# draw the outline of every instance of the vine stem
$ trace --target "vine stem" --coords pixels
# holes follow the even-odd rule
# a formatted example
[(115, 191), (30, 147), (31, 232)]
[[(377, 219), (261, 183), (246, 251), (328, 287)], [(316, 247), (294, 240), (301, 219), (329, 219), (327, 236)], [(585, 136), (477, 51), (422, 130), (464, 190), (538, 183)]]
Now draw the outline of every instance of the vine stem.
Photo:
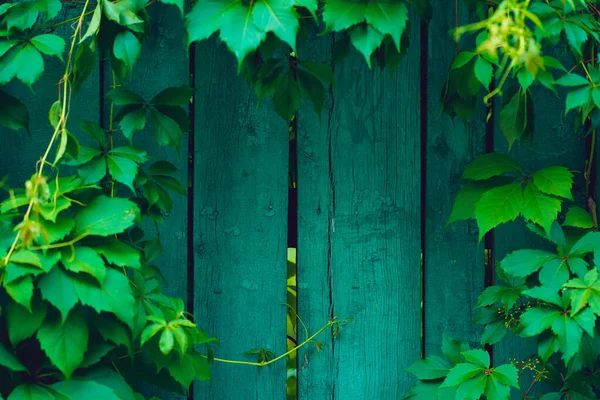
[[(218, 362), (232, 364), (247, 365), (252, 366), (263, 367), (273, 363), (282, 359), (295, 352), (302, 347), (313, 341), (313, 339), (329, 327), (334, 325), (337, 321), (334, 319), (329, 321), (315, 333), (304, 341), (296, 346), (285, 353), (273, 359), (268, 361), (258, 362), (251, 362), (245, 361), (224, 359), (218, 358), (213, 358), (213, 360)], [(206, 356), (202, 356), (206, 358)]]
[[(34, 179), (32, 192), (33, 194), (29, 202), (28, 207), (22, 222), (28, 221), (31, 215), (35, 201), (35, 195), (39, 187), (44, 167), (47, 162), (48, 157), (55, 141), (65, 128), (68, 115), (67, 110), (69, 87), (69, 77), (71, 70), (73, 54), (78, 34), (82, 27), (88, 5), (91, 0), (86, 0), (82, 12), (79, 17), (75, 30), (73, 34), (65, 68), (65, 72), (60, 82), (63, 83), (62, 105), (60, 118), (55, 128), (52, 136), (43, 156), (40, 161)], [(3, 261), (3, 265), (0, 265), (0, 269), (5, 268), (14, 252), (18, 244), (21, 237), (21, 231), (18, 232), (8, 252)]]

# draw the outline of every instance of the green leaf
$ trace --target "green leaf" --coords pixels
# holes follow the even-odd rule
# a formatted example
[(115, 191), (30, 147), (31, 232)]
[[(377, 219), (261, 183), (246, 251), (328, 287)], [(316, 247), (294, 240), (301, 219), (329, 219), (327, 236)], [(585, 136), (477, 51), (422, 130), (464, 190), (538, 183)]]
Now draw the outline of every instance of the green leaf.
[(485, 180), (495, 176), (501, 175), (507, 173), (522, 173), (521, 168), (517, 162), (507, 155), (492, 153), (488, 153), (475, 158), (466, 168), (461, 177), (464, 180)]
[(328, 0), (325, 4), (323, 10), (323, 20), (326, 25), (326, 31), (342, 31), (347, 29), (354, 25), (361, 23), (365, 19), (366, 5), (365, 3), (343, 0)]
[(557, 310), (533, 307), (528, 309), (521, 315), (520, 322), (520, 326), (522, 329), (521, 334), (525, 337), (532, 337), (540, 334), (545, 330), (550, 328), (554, 322), (561, 317), (561, 312)]
[(470, 219), (475, 217), (475, 206), (477, 202), (486, 191), (491, 188), (487, 185), (482, 185), (477, 182), (468, 182), (462, 186), (462, 187), (456, 196), (452, 208), (450, 216), (445, 226), (457, 221)]
[(575, 255), (583, 255), (594, 252), (598, 252), (600, 249), (600, 232), (590, 232), (585, 235), (574, 244), (570, 250), (569, 253), (570, 256)]
[(254, 4), (252, 11), (252, 19), (255, 25), (265, 32), (271, 32), (280, 39), (291, 47), (293, 51), (296, 51), (296, 37), (299, 27), (298, 17), (291, 2), (287, 0), (257, 0)]
[(486, 387), (485, 391), (485, 395), (487, 399), (501, 400), (508, 400), (510, 395), (510, 388), (500, 383), (496, 377), (495, 378), (493, 374), (487, 377)]
[(519, 372), (515, 366), (511, 364), (506, 364), (498, 366), (492, 369), (492, 376), (500, 382), (501, 384), (514, 387), (518, 389), (519, 387), (518, 372)]
[(62, 251), (61, 260), (66, 270), (76, 273), (84, 272), (95, 278), (100, 285), (102, 285), (106, 276), (107, 270), (103, 260), (93, 248), (81, 246), (83, 247), (75, 247), (73, 253), (73, 249)]
[(313, 17), (313, 18), (316, 22), (317, 17), (316, 13), (318, 9), (319, 3), (318, 5), (318, 0), (294, 0), (294, 4), (298, 7), (302, 7), (309, 11)]
[(448, 375), (444, 381), (442, 386), (446, 386), (451, 387), (458, 386), (467, 380), (474, 377), (479, 374), (483, 372), (485, 368), (483, 368), (480, 366), (469, 363), (460, 363), (451, 369)]
[(93, 50), (86, 43), (81, 43), (76, 50), (75, 61), (73, 68), (73, 77), (72, 79), (74, 88), (78, 91), (86, 80), (91, 74), (93, 72), (96, 65), (96, 56)]
[(118, 240), (115, 239), (100, 245), (95, 246), (94, 249), (100, 254), (105, 257), (108, 262), (120, 267), (128, 267), (136, 269), (140, 269), (141, 268), (139, 251), (129, 246)]
[(79, 300), (75, 291), (75, 280), (61, 268), (57, 267), (52, 269), (49, 273), (43, 276), (39, 281), (38, 286), (44, 299), (48, 301), (60, 311), (63, 323), (65, 322), (70, 311)]
[(138, 38), (131, 31), (125, 30), (127, 31), (120, 32), (116, 35), (113, 48), (113, 52), (116, 58), (122, 61), (128, 68), (130, 72), (131, 72), (141, 53), (141, 44)]
[(539, 279), (542, 284), (551, 288), (558, 290), (569, 278), (569, 271), (566, 263), (564, 259), (558, 258), (554, 258), (547, 261), (544, 265), (539, 274)]
[(93, 15), (90, 21), (86, 32), (81, 39), (80, 42), (81, 43), (89, 37), (96, 35), (98, 33), (102, 16), (102, 9), (100, 1), (94, 10)]
[(208, 380), (210, 377), (210, 369), (208, 361), (200, 353), (193, 351), (184, 354), (181, 358), (181, 360), (173, 360), (168, 366), (169, 373), (174, 379), (185, 387), (189, 387), (195, 377), (197, 380)]
[(486, 288), (479, 296), (476, 308), (490, 306), (498, 302), (502, 303), (503, 307), (508, 310), (511, 309), (519, 298), (521, 293), (521, 287), (511, 287), (498, 285), (494, 285)]
[(563, 359), (566, 365), (579, 349), (581, 343), (583, 332), (581, 327), (568, 315), (562, 315), (558, 318), (556, 318), (552, 325), (552, 331), (557, 335), (560, 350), (563, 354)]
[(12, 62), (16, 72), (16, 77), (29, 87), (39, 79), (44, 69), (44, 62), (40, 53), (32, 44), (26, 44), (15, 55)]
[(19, 305), (11, 302), (7, 303), (5, 307), (8, 335), (13, 348), (22, 341), (31, 337), (37, 330), (41, 326), (42, 322), (46, 316), (47, 310), (47, 303), (38, 301), (32, 303), (31, 312)]
[(142, 105), (145, 103), (144, 99), (135, 93), (131, 91), (119, 87), (111, 89), (107, 92), (105, 96), (108, 101), (112, 102), (116, 105), (124, 105), (137, 104)]
[(89, 282), (81, 279), (76, 281), (75, 290), (82, 304), (91, 307), (99, 313), (104, 311), (113, 313), (120, 320), (130, 327), (134, 327), (135, 311), (135, 300), (127, 277), (122, 272), (112, 268), (108, 268), (102, 288), (94, 283), (96, 282)]
[(456, 400), (478, 400), (483, 394), (485, 390), (487, 381), (487, 376), (483, 374), (465, 381), (458, 386), (456, 394)]
[(63, 55), (65, 48), (65, 41), (60, 36), (53, 34), (43, 34), (34, 37), (30, 39), (30, 43), (41, 52), (47, 55), (51, 56), (55, 56), (62, 60), (63, 60)]
[(486, 192), (477, 203), (475, 209), (475, 215), (479, 229), (479, 241), (483, 238), (488, 231), (503, 223), (511, 221), (517, 218), (523, 209), (523, 192), (521, 188), (521, 183), (502, 186), (492, 189)]
[(37, 337), (41, 347), (52, 362), (68, 379), (83, 360), (85, 351), (87, 350), (89, 333), (87, 324), (82, 314), (78, 310), (74, 310), (62, 325), (60, 319), (47, 319), (44, 323), (38, 330)]
[(384, 35), (370, 25), (366, 25), (362, 24), (352, 28), (349, 32), (349, 35), (352, 43), (357, 50), (363, 54), (369, 68), (371, 68), (371, 54), (383, 43)]
[(510, 150), (515, 141), (519, 140), (526, 132), (528, 124), (528, 108), (530, 105), (528, 104), (529, 98), (526, 92), (519, 90), (518, 89), (508, 103), (503, 106), (499, 116), (499, 121), (500, 127), (504, 135), (508, 142)]
[(490, 364), (490, 358), (489, 354), (485, 351), (480, 349), (475, 349), (473, 350), (466, 351), (461, 354), (465, 357), (466, 361), (479, 366), (483, 368), (489, 368)]
[(188, 47), (192, 42), (207, 39), (214, 33), (220, 29), (223, 15), (240, 3), (236, 0), (214, 0), (216, 1), (196, 2), (190, 12), (186, 17), (186, 25), (188, 36)]
[(159, 332), (166, 327), (162, 324), (154, 323), (156, 324), (151, 324), (147, 326), (146, 327), (143, 331), (141, 335), (140, 342), (140, 346), (144, 346), (145, 343), (153, 337)]
[(134, 224), (135, 217), (139, 214), (139, 209), (135, 204), (128, 200), (119, 198), (109, 198), (105, 196), (99, 196), (80, 211), (76, 218), (76, 236), (84, 235), (108, 236), (121, 233)]
[(144, 21), (136, 15), (140, 8), (145, 4), (141, 2), (123, 1), (117, 2), (113, 1), (106, 0), (102, 1), (104, 13), (108, 19), (113, 21), (122, 26), (134, 29), (137, 24), (142, 24)]
[(173, 332), (169, 329), (165, 329), (162, 333), (160, 337), (159, 344), (160, 351), (165, 355), (168, 355), (172, 350), (174, 346), (174, 337)]
[(553, 222), (556, 220), (561, 209), (561, 201), (558, 199), (541, 193), (532, 183), (528, 183), (524, 191), (524, 204), (522, 212), (524, 218), (533, 222), (543, 227), (548, 232), (549, 232)]
[(110, 314), (96, 314), (93, 320), (94, 325), (104, 340), (109, 341), (119, 346), (123, 345), (129, 349), (131, 349), (132, 345), (131, 335), (128, 328), (120, 322), (113, 318), (109, 318)]
[(291, 74), (286, 74), (280, 82), (274, 94), (273, 98), (275, 110), (285, 121), (290, 121), (295, 114), (300, 104), (300, 95), (297, 83)]
[(486, 344), (492, 345), (497, 343), (507, 334), (508, 330), (504, 321), (499, 321), (486, 325), (481, 336), (480, 342), (482, 346)]
[(59, 382), (52, 385), (53, 388), (65, 394), (70, 399), (84, 399), (88, 398), (91, 399), (114, 400), (125, 400), (116, 394), (112, 389), (93, 380), (89, 380), (71, 379), (73, 380)]
[(181, 86), (168, 88), (162, 91), (155, 96), (150, 102), (150, 104), (156, 104), (172, 106), (177, 106), (189, 104), (194, 93), (194, 89), (191, 88), (187, 85), (183, 85)]
[(124, 135), (130, 142), (132, 141), (134, 132), (141, 130), (145, 127), (147, 121), (146, 112), (141, 106), (135, 108), (130, 112), (126, 114), (121, 118), (119, 122), (119, 126), (122, 131)]
[(241, 69), (242, 63), (247, 55), (257, 49), (266, 36), (266, 31), (260, 29), (252, 21), (252, 8), (244, 5), (240, 2), (234, 2), (231, 4), (226, 4), (227, 11), (222, 14), (220, 25), (220, 39), (225, 42), (230, 51), (236, 56), (238, 63), (238, 73)]
[(501, 268), (509, 274), (516, 277), (525, 277), (537, 271), (548, 261), (557, 258), (556, 254), (540, 250), (524, 250), (515, 251), (506, 256), (500, 263)]
[(331, 84), (334, 82), (334, 74), (331, 66), (325, 63), (314, 62), (304, 61), (299, 62), (299, 69), (305, 71), (309, 73), (324, 83)]
[(81, 368), (85, 368), (90, 367), (98, 363), (110, 352), (115, 349), (115, 346), (116, 345), (96, 340), (89, 343), (89, 347), (80, 366)]
[(0, 91), (0, 104), (3, 104), (0, 108), (0, 125), (12, 130), (16, 131), (23, 128), (29, 133), (29, 116), (27, 108), (20, 100), (12, 96), (1, 90)]
[(444, 334), (442, 334), (442, 351), (445, 357), (449, 360), (451, 364), (455, 365), (464, 361), (464, 357), (462, 353), (469, 350), (468, 344), (460, 342), (460, 341), (450, 338)]
[(106, 135), (104, 131), (100, 126), (100, 125), (95, 122), (84, 120), (80, 120), (78, 125), (80, 129), (86, 133), (99, 144), (104, 147), (106, 145)]
[(588, 39), (588, 35), (586, 31), (577, 24), (568, 20), (564, 20), (564, 30), (567, 40), (574, 51), (580, 56), (582, 55), (582, 46)]
[(51, 391), (44, 387), (39, 385), (27, 383), (18, 386), (12, 391), (7, 400), (58, 400)]
[(407, 368), (406, 370), (414, 375), (421, 380), (437, 379), (446, 377), (452, 366), (446, 360), (441, 357), (433, 355), (430, 355), (425, 359), (417, 361)]
[(554, 166), (536, 171), (532, 176), (533, 178), (533, 183), (541, 192), (552, 195), (572, 200), (571, 190), (573, 183), (573, 174), (566, 167)]
[(168, 146), (175, 148), (179, 148), (182, 134), (180, 127), (175, 121), (168, 116), (156, 110), (151, 110), (150, 112), (153, 134), (159, 145)]
[(478, 57), (475, 62), (474, 71), (476, 77), (482, 85), (487, 89), (491, 83), (493, 72), (493, 67), (491, 63), (482, 57)]
[(140, 148), (133, 146), (122, 146), (113, 149), (109, 151), (109, 154), (129, 159), (137, 163), (143, 163), (149, 160), (146, 151)]
[(457, 69), (462, 67), (465, 65), (474, 58), (477, 54), (476, 52), (464, 51), (462, 51), (456, 55), (452, 63), (451, 68), (452, 69)]
[(557, 287), (549, 286), (537, 286), (523, 291), (523, 295), (531, 297), (537, 300), (540, 300), (557, 306), (562, 308), (562, 300), (559, 295)]
[(392, 39), (399, 53), (401, 49), (401, 39), (407, 24), (408, 18), (408, 11), (404, 3), (400, 2), (390, 2), (382, 0), (374, 0), (367, 3), (365, 13), (365, 19), (373, 28), (385, 35), (389, 35)]
[(557, 80), (556, 79), (556, 84), (563, 86), (572, 87), (585, 86), (589, 86), (592, 84), (587, 79), (579, 75), (571, 73), (567, 73), (569, 74), (564, 75)]
[(80, 166), (78, 170), (78, 174), (83, 178), (85, 183), (88, 184), (99, 182), (106, 174), (106, 160), (104, 156), (99, 156), (94, 158), (90, 161)]
[(0, 366), (4, 367), (12, 371), (18, 372), (19, 371), (27, 371), (26, 367), (20, 362), (18, 358), (5, 347), (4, 344), (0, 343)]
[(4, 287), (9, 296), (17, 303), (23, 306), (29, 311), (31, 311), (31, 302), (33, 295), (33, 289), (34, 291), (33, 282), (31, 276), (26, 276), (8, 283), (4, 282)]
[(583, 87), (570, 91), (567, 95), (566, 100), (565, 115), (572, 109), (584, 106), (591, 100), (591, 95), (592, 91), (590, 86), (585, 86), (587, 87)]
[(118, 182), (123, 184), (127, 186), (135, 193), (135, 189), (133, 183), (138, 171), (138, 167), (137, 163), (127, 158), (111, 155), (107, 156), (107, 163), (109, 172), (112, 177)]

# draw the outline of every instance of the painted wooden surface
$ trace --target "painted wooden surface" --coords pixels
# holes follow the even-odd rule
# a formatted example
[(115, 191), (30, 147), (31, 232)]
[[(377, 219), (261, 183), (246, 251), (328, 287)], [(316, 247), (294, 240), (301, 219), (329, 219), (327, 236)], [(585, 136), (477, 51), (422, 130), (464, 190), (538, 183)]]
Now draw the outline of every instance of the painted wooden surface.
[[(420, 158), (419, 81), (419, 24), (413, 24), (413, 41), (405, 62), (392, 78), (385, 72), (369, 70), (359, 54), (353, 53), (335, 69), (336, 83), (332, 91), (328, 118), (320, 123), (306, 110), (299, 115), (299, 242), (310, 239), (300, 247), (298, 284), (304, 302), (311, 304), (309, 329), (313, 331), (325, 322), (326, 315), (353, 319), (353, 323), (342, 330), (338, 339), (325, 338), (326, 346), (320, 355), (313, 350), (300, 356), (300, 391), (309, 399), (393, 399), (403, 395), (411, 378), (401, 371), (419, 357), (420, 349)], [(310, 253), (301, 252), (313, 242), (317, 245)], [(304, 118), (312, 122), (303, 126)]]
[[(133, 78), (125, 83), (124, 87), (137, 93), (147, 100), (166, 88), (189, 84), (190, 78), (189, 63), (185, 46), (186, 42), (184, 26), (178, 9), (170, 5), (159, 3), (149, 9), (152, 29), (147, 40), (143, 44), (141, 56), (133, 71)], [(187, 244), (188, 220), (187, 197), (172, 193), (173, 206), (172, 211), (165, 219), (165, 223), (159, 226), (160, 239), (165, 252), (153, 263), (159, 267), (168, 284), (164, 288), (165, 294), (182, 298), (186, 303), (188, 292), (187, 275), (188, 251)], [(158, 145), (148, 124), (145, 130), (134, 133), (134, 143), (147, 151), (149, 156), (156, 160), (166, 160), (172, 163), (178, 168), (178, 172), (174, 177), (185, 187), (187, 186), (188, 158), (187, 135), (183, 137), (179, 151)], [(147, 395), (154, 395), (164, 400), (183, 400), (188, 396), (165, 393), (153, 387), (144, 387), (143, 392)], [(154, 234), (155, 230), (152, 224), (148, 223), (146, 228), (149, 236)], [(108, 86), (112, 83), (109, 74), (104, 85)], [(119, 131), (121, 143), (123, 138)]]
[[(288, 149), (288, 126), (274, 113), (271, 101), (263, 101), (257, 108), (256, 101), (243, 79), (236, 77), (236, 62), (224, 47), (211, 42), (199, 44), (196, 51), (198, 61), (195, 75), (197, 91), (195, 107), (196, 129), (194, 200), (195, 304), (194, 312), (197, 323), (219, 339), (221, 347), (214, 352), (216, 357), (234, 359), (249, 359), (242, 354), (253, 348), (266, 348), (279, 355), (286, 351), (286, 296)], [(212, 386), (197, 384), (194, 399), (285, 399), (286, 365), (282, 361), (262, 370), (242, 365), (215, 364), (212, 370)]]
[[(549, 94), (545, 88), (536, 87), (532, 89), (535, 102), (535, 148), (526, 142), (522, 144), (515, 143), (508, 154), (515, 158), (521, 165), (524, 171), (529, 174), (539, 169), (556, 165), (567, 166), (573, 171), (583, 171), (583, 167), (585, 155), (582, 131), (574, 131), (573, 112), (568, 116), (564, 116), (564, 100), (566, 93), (560, 90), (561, 96), (557, 97)], [(555, 249), (550, 243), (533, 233), (526, 227), (523, 218), (503, 225), (495, 229), (494, 240), (494, 251), (496, 260), (500, 261), (509, 253), (517, 249), (542, 248)], [(494, 347), (494, 360), (496, 365), (507, 363), (511, 359), (526, 359), (537, 354), (536, 341), (508, 335)], [(508, 150), (507, 142), (497, 124), (494, 129), (495, 151), (506, 154)], [(576, 174), (575, 181), (574, 198), (581, 197), (577, 192), (581, 192), (584, 188), (581, 174)], [(520, 399), (520, 396), (513, 395), (512, 399)], [(527, 375), (524, 380), (531, 379)]]
[[(425, 197), (424, 276), (424, 325), (425, 355), (441, 353), (442, 333), (459, 340), (474, 342), (479, 342), (480, 328), (473, 323), (474, 309), (479, 294), (483, 288), (485, 272), (483, 244), (478, 246), (478, 233), (475, 221), (459, 222), (446, 226), (455, 196), (460, 188), (460, 177), (466, 166), (476, 155), (485, 152), (486, 127), (483, 105), (466, 125), (458, 118), (454, 120), (441, 112), (440, 95), (448, 75), (438, 72), (447, 70), (456, 53), (449, 34), (456, 22), (454, 13), (435, 12), (428, 27), (427, 76), (426, 183)], [(459, 24), (468, 23), (468, 12), (461, 3)], [(433, 9), (440, 9), (446, 2), (439, 0), (432, 2)]]

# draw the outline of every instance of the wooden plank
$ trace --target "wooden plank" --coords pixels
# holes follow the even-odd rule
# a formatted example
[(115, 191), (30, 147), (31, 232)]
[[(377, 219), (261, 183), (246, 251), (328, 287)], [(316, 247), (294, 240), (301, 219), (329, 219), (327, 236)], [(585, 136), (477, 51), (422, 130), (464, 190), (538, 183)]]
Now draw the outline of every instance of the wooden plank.
[[(148, 39), (144, 41), (141, 56), (133, 71), (132, 78), (125, 82), (124, 87), (139, 94), (148, 101), (155, 95), (166, 88), (188, 84), (190, 80), (189, 61), (186, 54), (185, 41), (185, 29), (178, 8), (170, 5), (159, 3), (151, 4), (148, 10), (152, 24)], [(160, 239), (165, 252), (153, 263), (159, 267), (167, 282), (163, 288), (166, 295), (178, 297), (187, 302), (188, 291), (187, 278), (187, 269), (188, 265), (187, 252), (188, 216), (187, 197), (170, 192), (173, 203), (173, 210), (159, 227)], [(179, 169), (175, 177), (185, 188), (187, 184), (188, 160), (187, 134), (183, 137), (179, 151), (158, 145), (151, 132), (149, 120), (146, 129), (134, 134), (134, 144), (144, 149), (154, 161), (163, 160), (171, 162)], [(187, 396), (162, 391), (158, 388), (145, 385), (139, 389), (146, 397), (155, 396), (165, 400), (186, 400)], [(112, 85), (112, 72), (107, 64), (105, 78), (105, 91)], [(121, 132), (116, 132), (115, 136), (117, 145), (127, 144)], [(156, 233), (153, 224), (149, 223), (145, 227), (149, 238)], [(107, 119), (111, 104), (107, 104), (105, 109)]]
[[(535, 118), (534, 122), (535, 130), (533, 147), (527, 144), (521, 145), (516, 143), (508, 154), (515, 158), (521, 165), (526, 173), (531, 173), (542, 168), (558, 165), (567, 167), (574, 171), (583, 171), (585, 157), (583, 136), (581, 132), (574, 131), (573, 113), (566, 117), (564, 115), (564, 100), (567, 93), (563, 90), (559, 90), (559, 96), (553, 96), (544, 88), (536, 87), (532, 89), (535, 108)], [(502, 260), (506, 254), (518, 249), (537, 248), (547, 249), (554, 251), (554, 247), (547, 241), (536, 235), (526, 228), (524, 220), (520, 218), (515, 222), (502, 225), (495, 229), (494, 240), (494, 253), (497, 261)], [(538, 353), (535, 340), (508, 335), (494, 347), (494, 360), (496, 365), (507, 363), (512, 359), (524, 360)], [(496, 111), (495, 138), (495, 151), (506, 155), (509, 147), (498, 125), (498, 114)], [(580, 173), (576, 178), (574, 198), (584, 198), (576, 192), (584, 190), (583, 180)], [(513, 395), (512, 399), (520, 399), (520, 396)]]
[[(31, 138), (23, 130), (16, 132), (0, 127), (0, 140), (2, 152), (0, 159), (0, 177), (9, 174), (8, 184), (14, 188), (23, 188), (25, 182), (34, 174), (37, 162), (42, 156), (48, 145), (53, 130), (47, 118), (48, 112), (53, 103), (58, 99), (58, 83), (65, 71), (65, 65), (58, 58), (44, 56), (45, 70), (39, 81), (33, 84), (33, 92), (19, 81), (15, 80), (1, 88), (9, 93), (18, 98), (27, 106), (30, 118)], [(97, 67), (82, 87), (79, 92), (73, 92), (70, 116), (66, 127), (80, 139), (86, 135), (80, 135), (77, 126), (78, 120), (83, 119), (99, 121), (100, 99), (99, 70)], [(48, 23), (55, 23), (79, 16), (82, 9), (81, 5), (63, 3), (63, 7), (58, 16)], [(69, 43), (74, 30), (71, 24), (63, 24), (54, 31)]]
[[(402, 396), (412, 381), (402, 370), (420, 356), (420, 145), (419, 92), (420, 68), (419, 23), (414, 23), (412, 31), (411, 47), (401, 67), (391, 79), (388, 72), (369, 71), (362, 56), (355, 52), (335, 69), (336, 83), (332, 91), (330, 114), (327, 123), (316, 121), (305, 108), (299, 115), (299, 154), (298, 182), (299, 200), (299, 270), (300, 316), (310, 319), (309, 331), (316, 331), (326, 320), (329, 312), (340, 318), (352, 318), (354, 322), (341, 331), (340, 337), (332, 341), (329, 337), (320, 355), (313, 349), (300, 355), (300, 393), (306, 399), (390, 399)], [(306, 250), (315, 244), (313, 251)]]
[[(255, 97), (250, 93), (244, 80), (236, 75), (236, 62), (223, 46), (207, 41), (196, 48), (196, 144), (194, 153), (195, 171), (194, 193), (195, 313), (197, 323), (219, 339), (222, 346), (215, 351), (215, 357), (251, 360), (242, 353), (253, 348), (266, 348), (279, 355), (286, 351), (286, 276), (288, 162), (288, 126), (274, 113), (271, 101), (264, 101), (257, 107)], [(282, 361), (261, 370), (250, 366), (215, 363), (212, 368), (212, 385), (196, 384), (195, 399), (284, 399), (286, 395), (286, 363)]]
[[(475, 221), (459, 222), (446, 227), (454, 199), (461, 185), (460, 177), (466, 166), (477, 155), (485, 152), (486, 123), (484, 106), (465, 124), (457, 118), (453, 121), (447, 114), (441, 114), (440, 94), (447, 79), (447, 71), (456, 53), (455, 43), (448, 34), (456, 25), (455, 12), (434, 12), (428, 27), (427, 84), (426, 208), (424, 263), (424, 334), (426, 354), (441, 354), (442, 333), (458, 340), (475, 342), (479, 340), (480, 328), (472, 323), (477, 297), (483, 288), (485, 274), (483, 245), (479, 245)], [(459, 13), (459, 24), (468, 23), (468, 10), (461, 5)], [(433, 10), (442, 8), (445, 2), (437, 0), (432, 3)]]

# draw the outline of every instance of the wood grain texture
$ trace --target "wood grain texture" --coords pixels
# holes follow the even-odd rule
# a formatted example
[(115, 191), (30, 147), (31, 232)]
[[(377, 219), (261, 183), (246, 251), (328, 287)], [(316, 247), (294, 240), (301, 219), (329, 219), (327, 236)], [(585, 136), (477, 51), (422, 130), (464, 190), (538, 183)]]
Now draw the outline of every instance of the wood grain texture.
[[(152, 24), (148, 39), (144, 41), (141, 56), (133, 71), (132, 79), (125, 82), (124, 87), (137, 93), (148, 101), (159, 92), (167, 88), (189, 84), (190, 78), (189, 63), (185, 47), (186, 39), (184, 25), (177, 7), (156, 2), (148, 8)], [(188, 268), (187, 253), (188, 216), (187, 197), (171, 192), (170, 195), (173, 201), (173, 211), (164, 219), (164, 224), (159, 226), (160, 239), (165, 252), (155, 261), (167, 281), (164, 291), (166, 295), (180, 298), (186, 303), (188, 294), (187, 269)], [(134, 144), (146, 150), (153, 161), (164, 160), (171, 162), (179, 169), (175, 177), (183, 186), (187, 187), (188, 158), (187, 135), (183, 136), (180, 151), (158, 145), (150, 129), (150, 120), (146, 128), (134, 134)], [(165, 400), (184, 400), (186, 396), (165, 392), (145, 386), (141, 391), (149, 397), (153, 395)], [(146, 230), (149, 237), (153, 237), (156, 231), (152, 223), (147, 223)], [(107, 67), (107, 86), (111, 84), (111, 74)], [(118, 141), (125, 145), (122, 133), (117, 132)], [(110, 110), (108, 104), (106, 110)]]
[[(65, 65), (58, 58), (43, 56), (45, 69), (39, 81), (34, 83), (31, 90), (16, 79), (1, 89), (20, 99), (29, 109), (31, 137), (23, 130), (16, 132), (0, 127), (0, 177), (9, 175), (8, 184), (14, 188), (23, 188), (25, 182), (34, 174), (37, 161), (41, 158), (49, 143), (53, 130), (48, 120), (48, 112), (53, 103), (58, 100), (59, 90), (58, 83), (65, 71)], [(70, 115), (66, 126), (78, 139), (82, 139), (83, 134), (77, 129), (77, 124), (80, 119), (86, 119), (99, 122), (100, 87), (99, 80), (99, 71), (97, 67), (83, 85), (79, 92), (73, 92)], [(83, 6), (76, 4), (63, 4), (62, 9), (55, 19), (49, 21), (54, 23), (70, 18), (74, 18), (80, 15)], [(56, 28), (55, 33), (61, 36), (67, 43), (68, 49), (74, 29), (69, 23)]]
[[(452, 120), (448, 115), (441, 113), (440, 95), (447, 79), (447, 71), (456, 53), (455, 44), (449, 34), (455, 25), (455, 13), (434, 12), (428, 27), (427, 82), (427, 108), (426, 189), (424, 267), (424, 334), (426, 354), (441, 354), (442, 333), (458, 340), (474, 342), (479, 342), (480, 328), (473, 323), (474, 309), (479, 294), (483, 288), (485, 274), (483, 245), (478, 245), (476, 221), (462, 221), (446, 226), (455, 197), (461, 186), (460, 177), (466, 166), (475, 157), (485, 151), (486, 124), (484, 106), (465, 124), (459, 119)], [(468, 11), (461, 5), (459, 13), (459, 24), (468, 23)], [(433, 10), (441, 10), (446, 2), (437, 0), (432, 3)]]
[[(369, 71), (361, 55), (353, 51), (347, 60), (336, 67), (329, 119), (320, 123), (305, 108), (299, 117), (299, 243), (298, 255), (300, 306), (301, 317), (310, 320), (309, 330), (314, 331), (325, 322), (329, 313), (340, 318), (352, 318), (354, 322), (344, 328), (336, 340), (325, 337), (326, 345), (320, 355), (313, 349), (300, 355), (300, 393), (311, 399), (394, 399), (404, 394), (412, 381), (402, 370), (420, 356), (420, 198), (419, 25), (415, 23), (412, 31), (411, 48), (401, 67), (391, 79), (387, 71)], [(305, 250), (314, 243), (313, 250)]]
[[(565, 117), (564, 112), (564, 101), (566, 94), (564, 90), (559, 91), (559, 96), (552, 95), (546, 88), (536, 87), (532, 89), (535, 108), (535, 128), (533, 145), (515, 143), (509, 153), (507, 143), (497, 123), (498, 116), (496, 112), (495, 139), (495, 151), (499, 153), (508, 154), (515, 158), (521, 165), (526, 173), (531, 173), (539, 169), (556, 165), (565, 166), (574, 171), (583, 171), (585, 155), (583, 132), (574, 130), (573, 113)], [(520, 217), (517, 221), (502, 225), (495, 229), (494, 251), (496, 260), (500, 261), (509, 253), (517, 249), (541, 248), (553, 251), (555, 247), (526, 228), (524, 220)], [(494, 358), (496, 365), (504, 364), (515, 358), (522, 360), (537, 354), (536, 340), (507, 335), (502, 341), (495, 345)], [(583, 180), (581, 174), (576, 174), (574, 193), (574, 198), (583, 198), (581, 193), (584, 189)], [(521, 399), (515, 393), (512, 399)], [(529, 377), (524, 377), (525, 383)]]
[[(196, 322), (219, 339), (222, 346), (215, 351), (215, 357), (239, 360), (253, 360), (242, 354), (251, 349), (266, 348), (278, 355), (286, 351), (286, 292), (288, 149), (288, 128), (285, 122), (274, 113), (271, 101), (264, 101), (257, 107), (256, 101), (243, 79), (236, 75), (235, 60), (224, 48), (211, 41), (200, 43), (196, 50), (196, 131), (194, 199), (195, 307)], [(197, 384), (194, 399), (284, 399), (286, 394), (286, 363), (280, 362), (263, 369), (247, 366), (217, 363), (212, 366), (212, 385)]]

